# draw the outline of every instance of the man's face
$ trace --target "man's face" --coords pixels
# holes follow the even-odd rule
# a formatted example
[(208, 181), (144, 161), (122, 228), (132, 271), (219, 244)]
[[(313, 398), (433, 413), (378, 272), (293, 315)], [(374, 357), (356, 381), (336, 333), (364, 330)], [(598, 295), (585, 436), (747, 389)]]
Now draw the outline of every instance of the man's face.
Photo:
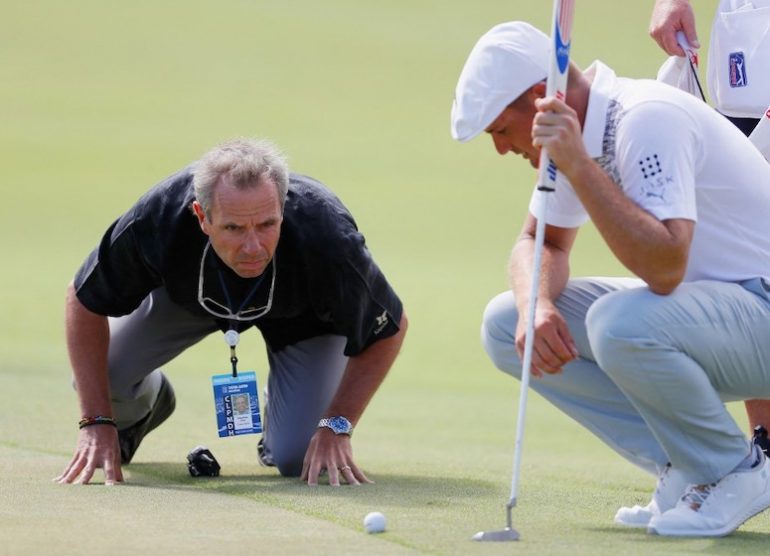
[(532, 124), (536, 111), (534, 103), (535, 96), (528, 90), (502, 111), (500, 115), (484, 130), (491, 135), (495, 148), (500, 155), (504, 155), (510, 152), (521, 156), (528, 160), (533, 167), (537, 168), (539, 164), (539, 156), (540, 150), (532, 145)]
[(279, 240), (282, 215), (277, 188), (271, 181), (264, 181), (255, 187), (238, 189), (231, 185), (228, 180), (224, 179), (215, 185), (209, 220), (196, 200), (193, 206), (203, 231), (208, 235), (212, 247), (221, 260), (238, 275), (243, 278), (253, 278), (262, 274), (272, 259)]
[(249, 408), (248, 404), (245, 397), (240, 396), (235, 399), (235, 409), (240, 413), (245, 413)]

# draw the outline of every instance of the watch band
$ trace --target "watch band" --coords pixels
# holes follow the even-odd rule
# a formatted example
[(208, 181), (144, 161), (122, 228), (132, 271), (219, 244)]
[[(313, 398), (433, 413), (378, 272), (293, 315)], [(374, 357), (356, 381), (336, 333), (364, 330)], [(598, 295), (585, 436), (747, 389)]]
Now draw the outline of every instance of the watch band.
[(335, 416), (327, 418), (322, 418), (318, 423), (319, 428), (325, 427), (331, 429), (335, 434), (339, 435), (341, 434), (352, 435), (353, 428), (352, 425), (348, 419), (342, 416)]

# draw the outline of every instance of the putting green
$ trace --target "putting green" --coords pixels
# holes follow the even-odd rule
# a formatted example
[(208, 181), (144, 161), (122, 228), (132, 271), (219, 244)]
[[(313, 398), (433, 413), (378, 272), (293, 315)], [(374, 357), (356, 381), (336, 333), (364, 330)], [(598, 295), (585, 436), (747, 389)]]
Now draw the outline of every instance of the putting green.
[(416, 552), (388, 541), (384, 535), (372, 536), (329, 521), (259, 502), (246, 495), (222, 494), (199, 488), (196, 484), (181, 485), (177, 482), (162, 480), (127, 471), (128, 483), (110, 488), (96, 485), (85, 487), (58, 485), (44, 479), (56, 476), (66, 462), (65, 458), (0, 446), (0, 490), (3, 502), (0, 506), (0, 536), (3, 540), (2, 554), (42, 553), (83, 554), (113, 553), (118, 554), (219, 554), (224, 553), (259, 554), (303, 553), (309, 550), (321, 554), (341, 553), (356, 554), (408, 554)]
[[(0, 554), (404, 554), (762, 554), (770, 544), (770, 516), (761, 515), (724, 540), (665, 540), (612, 525), (617, 506), (646, 502), (654, 482), (533, 394), (528, 409), (520, 501), (513, 520), (523, 539), (515, 545), (483, 545), (469, 541), (474, 532), (503, 527), (510, 482), (518, 384), (492, 368), (479, 343), (479, 318), (488, 299), (506, 288), (505, 263), (519, 229), (535, 176), (526, 163), (494, 153), (486, 137), (462, 146), (449, 138), (449, 109), (458, 73), (475, 39), (495, 23), (517, 17), (547, 28), (551, 2), (492, 0), (474, 4), (405, 0), (376, 3), (347, 0), (191, 0), (187, 2), (130, 2), (27, 0), (3, 3), (0, 27), (3, 85), (0, 89), (0, 174), (5, 210), (0, 221), (0, 246), (4, 259), (0, 290)], [(228, 371), (228, 352), (220, 338), (206, 339), (165, 368), (177, 392), (177, 412), (143, 442), (120, 487), (52, 485), (73, 451), (80, 416), (64, 344), (62, 311), (65, 286), (107, 225), (147, 189), (221, 140), (240, 135), (271, 137), (288, 152), (292, 169), (322, 179), (351, 207), (374, 255), (403, 298), (411, 326), (401, 356), (357, 428), (354, 440), (355, 459), (377, 483), (361, 487), (311, 488), (255, 464), (255, 437), (220, 440), (216, 435), (209, 375)], [(578, 0), (572, 54), (582, 66), (599, 57), (625, 76), (652, 76), (665, 57), (645, 34), (652, 3)], [(624, 274), (590, 227), (575, 245), (573, 274)], [(222, 476), (214, 480), (192, 480), (185, 468), (185, 454), (197, 444), (208, 445), (222, 465)], [(255, 334), (245, 334), (238, 348), (241, 365), (265, 380), (264, 347)], [(364, 535), (362, 519), (370, 511), (382, 511), (389, 521), (386, 534)], [(703, 45), (716, 0), (698, 0), (698, 15)], [(733, 405), (734, 416), (745, 426), (742, 407)]]

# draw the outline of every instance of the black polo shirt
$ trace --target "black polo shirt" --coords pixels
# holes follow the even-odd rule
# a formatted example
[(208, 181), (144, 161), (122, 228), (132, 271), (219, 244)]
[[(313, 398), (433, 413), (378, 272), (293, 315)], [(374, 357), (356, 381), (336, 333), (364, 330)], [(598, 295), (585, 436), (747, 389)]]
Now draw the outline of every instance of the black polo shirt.
[[(246, 279), (239, 277), (216, 256), (191, 209), (194, 196), (192, 181), (194, 166), (189, 166), (152, 188), (108, 228), (98, 246), (84, 262), (74, 278), (77, 297), (86, 308), (98, 314), (116, 316), (130, 314), (156, 288), (165, 287), (172, 301), (196, 315), (214, 320), (223, 331), (233, 325), (241, 331), (252, 326), (258, 327), (270, 349), (275, 352), (298, 341), (325, 334), (335, 334), (347, 337), (345, 355), (356, 355), (377, 340), (396, 334), (402, 313), (402, 304), (375, 263), (352, 216), (338, 198), (321, 183), (306, 176), (291, 174), (280, 237), (273, 261), (261, 277)], [(255, 320), (240, 322), (214, 317), (199, 304), (199, 287), (203, 296), (235, 312), (256, 284), (256, 290), (245, 309), (266, 307), (273, 288), (270, 311)]]

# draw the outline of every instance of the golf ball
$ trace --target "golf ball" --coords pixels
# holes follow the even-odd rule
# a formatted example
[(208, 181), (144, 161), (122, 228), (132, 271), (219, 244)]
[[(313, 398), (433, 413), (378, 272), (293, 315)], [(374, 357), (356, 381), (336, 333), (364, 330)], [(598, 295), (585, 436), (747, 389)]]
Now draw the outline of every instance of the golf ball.
[(386, 527), (386, 521), (385, 517), (382, 513), (378, 512), (369, 512), (365, 517), (363, 521), (364, 527), (367, 533), (380, 533), (384, 531)]

